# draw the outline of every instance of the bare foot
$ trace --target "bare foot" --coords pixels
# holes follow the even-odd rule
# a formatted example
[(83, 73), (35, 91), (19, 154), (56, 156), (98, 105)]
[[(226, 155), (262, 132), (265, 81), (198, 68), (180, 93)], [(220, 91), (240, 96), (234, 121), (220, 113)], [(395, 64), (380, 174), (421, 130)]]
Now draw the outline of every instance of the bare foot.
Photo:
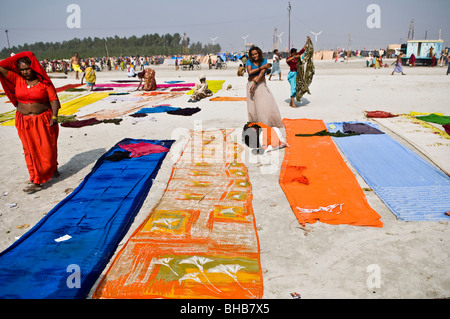
[(33, 194), (43, 189), (41, 185), (39, 184), (33, 184), (29, 186), (28, 186), (22, 190), (24, 191), (24, 192), (28, 194)]

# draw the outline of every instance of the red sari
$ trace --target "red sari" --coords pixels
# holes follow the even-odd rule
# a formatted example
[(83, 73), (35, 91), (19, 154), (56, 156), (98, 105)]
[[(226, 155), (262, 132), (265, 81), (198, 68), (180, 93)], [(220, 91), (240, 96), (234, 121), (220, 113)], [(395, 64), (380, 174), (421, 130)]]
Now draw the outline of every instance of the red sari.
[[(50, 107), (48, 110), (38, 115), (26, 115), (16, 112), (15, 125), (22, 143), (26, 162), (30, 177), (30, 181), (35, 184), (41, 184), (47, 182), (52, 177), (58, 166), (57, 157), (57, 141), (59, 133), (59, 125), (49, 126), (52, 116), (52, 111)], [(58, 98), (53, 84), (44, 70), (32, 52), (22, 52), (0, 62), (0, 66), (5, 68), (14, 73), (19, 74), (17, 66), (17, 61), (24, 57), (28, 57), (31, 61), (31, 69), (35, 71), (40, 81), (39, 85), (45, 87), (45, 90), (41, 88), (43, 96), (38, 100), (45, 99), (49, 102)], [(11, 77), (8, 73), (8, 79), (0, 75), (0, 81), (8, 97), (14, 106), (17, 107), (18, 101), (16, 91), (23, 83), (20, 75)]]

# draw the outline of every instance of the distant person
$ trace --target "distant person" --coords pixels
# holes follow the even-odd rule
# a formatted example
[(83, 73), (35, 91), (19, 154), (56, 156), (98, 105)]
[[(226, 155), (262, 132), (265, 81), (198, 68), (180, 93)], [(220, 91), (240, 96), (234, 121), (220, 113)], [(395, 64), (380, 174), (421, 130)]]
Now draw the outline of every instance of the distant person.
[(86, 79), (86, 84), (88, 88), (88, 91), (93, 91), (95, 83), (96, 83), (95, 63), (93, 63), (93, 64), (87, 67), (84, 72), (81, 81), (81, 85), (83, 85), (83, 80)]
[[(156, 90), (157, 86), (155, 76), (156, 75), (155, 70), (151, 69), (152, 68), (148, 68), (138, 74), (140, 79), (140, 82), (136, 91), (140, 90), (148, 91), (152, 91)], [(141, 90), (141, 86), (141, 85), (143, 81), (144, 83)]]
[(127, 76), (130, 77), (136, 77), (137, 75), (133, 66), (134, 65), (130, 65), (127, 69)]
[(447, 76), (450, 72), (450, 54), (449, 56), (448, 54), (446, 59), (448, 64), (447, 74), (446, 74)]
[(240, 64), (238, 68), (237, 75), (240, 76), (244, 76), (245, 70), (244, 66), (241, 64)]
[(206, 76), (204, 75), (200, 75), (199, 78), (199, 83), (196, 84), (194, 88), (193, 94), (189, 101), (187, 102), (197, 102), (206, 97), (212, 95), (212, 91), (209, 90), (208, 85), (206, 81)]
[(272, 52), (274, 53), (273, 58), (273, 64), (271, 73), (269, 79), (270, 82), (273, 75), (279, 75), (279, 81), (282, 81), (281, 68), (280, 69), (281, 54), (278, 52), (280, 51), (276, 49)]
[[(244, 55), (241, 59), (243, 65), (246, 66), (248, 59), (247, 54), (244, 54)], [(244, 74), (246, 71), (246, 69), (244, 69)]]
[(72, 57), (70, 61), (72, 68), (73, 71), (75, 71), (76, 79), (79, 79), (78, 72), (82, 73), (81, 66), (80, 68), (80, 63), (78, 55), (78, 52), (75, 52), (73, 57)]
[(402, 75), (406, 75), (403, 72), (402, 62), (401, 59), (401, 55), (398, 55), (395, 62), (392, 65), (396, 64), (394, 70), (391, 75), (394, 75), (394, 73), (401, 73)]
[(415, 55), (413, 54), (412, 54), (409, 60), (409, 63), (411, 67), (415, 67), (416, 59)]
[(300, 60), (302, 56), (306, 49), (307, 44), (310, 39), (311, 38), (307, 37), (307, 42), (306, 42), (304, 47), (297, 54), (297, 49), (293, 48), (292, 48), (290, 52), (290, 56), (286, 59), (286, 63), (290, 66), (290, 70), (288, 74), (288, 82), (289, 80), (291, 90), (290, 95), (290, 106), (294, 108), (296, 108), (295, 102), (295, 98), (297, 94), (297, 85), (296, 81), (297, 75), (297, 63), (299, 58)]
[(435, 67), (437, 64), (437, 59), (435, 54), (432, 56), (431, 67)]

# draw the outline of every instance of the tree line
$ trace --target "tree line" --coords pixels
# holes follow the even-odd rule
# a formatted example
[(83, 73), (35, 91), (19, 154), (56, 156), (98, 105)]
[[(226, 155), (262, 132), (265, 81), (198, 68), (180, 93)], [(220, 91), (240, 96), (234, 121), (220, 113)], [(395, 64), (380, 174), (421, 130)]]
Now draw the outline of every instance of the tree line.
[[(117, 36), (104, 38), (92, 37), (81, 39), (76, 38), (71, 40), (60, 42), (39, 42), (32, 44), (27, 44), (11, 47), (11, 52), (16, 53), (24, 51), (33, 51), (39, 60), (48, 59), (69, 59), (73, 56), (74, 52), (78, 52), (81, 57), (100, 57), (107, 56), (111, 57), (128, 56), (153, 56), (164, 55), (169, 56), (187, 54), (197, 55), (216, 54), (221, 51), (221, 47), (218, 43), (214, 45), (210, 44), (204, 45), (200, 42), (190, 43), (190, 38), (184, 39), (179, 33), (161, 35), (157, 34), (149, 34), (138, 37), (134, 36), (121, 38)], [(10, 56), (10, 49), (4, 48), (0, 53), (0, 58), (3, 59)], [(188, 47), (188, 52), (184, 49)]]

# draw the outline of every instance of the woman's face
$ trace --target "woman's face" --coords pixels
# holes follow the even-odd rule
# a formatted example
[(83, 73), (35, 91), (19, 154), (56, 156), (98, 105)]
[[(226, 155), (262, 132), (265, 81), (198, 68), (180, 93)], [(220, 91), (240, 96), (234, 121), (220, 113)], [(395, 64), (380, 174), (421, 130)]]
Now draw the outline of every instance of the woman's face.
[(258, 62), (259, 60), (259, 54), (257, 50), (254, 50), (250, 52), (251, 56), (253, 61)]
[(18, 67), (19, 69), (20, 75), (27, 80), (32, 80), (35, 78), (35, 74), (33, 70), (29, 67), (31, 66), (24, 63), (20, 63)]

